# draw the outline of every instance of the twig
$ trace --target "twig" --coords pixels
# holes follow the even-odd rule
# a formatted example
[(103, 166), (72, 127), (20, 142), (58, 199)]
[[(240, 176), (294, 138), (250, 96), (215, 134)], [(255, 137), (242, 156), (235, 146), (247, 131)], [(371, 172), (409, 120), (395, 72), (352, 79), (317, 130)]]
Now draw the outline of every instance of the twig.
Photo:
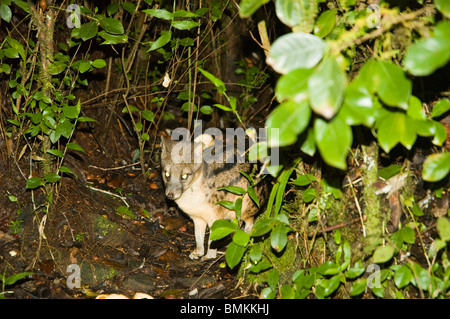
[(361, 224), (363, 231), (363, 236), (366, 237), (366, 234), (364, 222), (366, 217), (365, 218), (365, 214), (363, 217), (363, 214), (357, 198), (356, 193), (354, 189), (353, 184), (349, 176), (348, 175), (349, 185), (353, 195), (358, 212), (360, 216)]
[(140, 162), (136, 162), (134, 163), (128, 164), (123, 166), (108, 168), (104, 168), (92, 165), (89, 165), (89, 167), (97, 169), (104, 171), (118, 170), (126, 168), (137, 165), (140, 165)]
[(108, 191), (97, 188), (93, 186), (87, 185), (85, 185), (89, 188), (95, 191), (96, 191), (119, 198), (120, 199), (124, 202), (127, 207), (130, 207), (126, 200), (126, 198), (122, 196), (112, 193)]
[[(311, 232), (307, 235), (310, 237), (313, 236), (316, 234), (318, 234), (335, 230), (336, 229), (346, 227), (352, 224), (357, 223), (360, 219), (361, 218), (356, 218), (346, 223), (342, 223), (332, 226), (326, 227), (322, 229), (317, 230), (317, 231)], [(366, 220), (366, 216), (364, 215), (362, 218), (363, 222), (364, 221)]]

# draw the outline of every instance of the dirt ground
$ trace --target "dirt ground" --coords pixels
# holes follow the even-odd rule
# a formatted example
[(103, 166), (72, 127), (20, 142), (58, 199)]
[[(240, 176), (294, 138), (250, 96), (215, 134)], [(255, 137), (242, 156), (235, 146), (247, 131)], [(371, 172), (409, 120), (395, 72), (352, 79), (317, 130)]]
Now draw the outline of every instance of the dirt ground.
[[(33, 191), (24, 189), (29, 170), (37, 171), (39, 163), (29, 159), (26, 155), (16, 163), (4, 154), (0, 158), (0, 180), (3, 185), (0, 197), (0, 273), (6, 277), (30, 270), (33, 274), (5, 288), (3, 296), (7, 298), (92, 298), (99, 294), (119, 293), (131, 297), (137, 292), (146, 293), (156, 298), (226, 298), (242, 296), (243, 292), (236, 285), (235, 274), (225, 267), (222, 253), (217, 260), (205, 261), (194, 261), (187, 258), (195, 246), (192, 222), (177, 209), (175, 204), (167, 201), (159, 172), (159, 137), (154, 148), (150, 146), (146, 164), (147, 176), (142, 175), (139, 163), (131, 163), (136, 143), (131, 135), (124, 132), (122, 124), (118, 120), (107, 137), (101, 139), (100, 132), (84, 124), (77, 132), (74, 141), (83, 147), (85, 153), (75, 152), (65, 159), (64, 165), (68, 166), (78, 177), (64, 176), (60, 185), (54, 192), (52, 205), (49, 212), (45, 213), (46, 196), (42, 188)], [(80, 277), (79, 289), (74, 280), (75, 271), (79, 271)], [(14, 195), (18, 201), (10, 200)], [(95, 113), (88, 115), (95, 118)]]

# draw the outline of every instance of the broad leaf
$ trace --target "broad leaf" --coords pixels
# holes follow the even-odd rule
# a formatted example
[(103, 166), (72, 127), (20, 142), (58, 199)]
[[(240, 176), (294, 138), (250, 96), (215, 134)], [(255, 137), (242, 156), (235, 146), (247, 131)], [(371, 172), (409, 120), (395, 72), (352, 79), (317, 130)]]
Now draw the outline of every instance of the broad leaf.
[(425, 181), (435, 182), (441, 180), (446, 176), (447, 176), (450, 170), (450, 153), (445, 152), (443, 153), (433, 154), (428, 156), (424, 163), (423, 168), (423, 177)]
[(315, 140), (324, 161), (331, 166), (344, 170), (347, 166), (346, 160), (347, 154), (351, 145), (353, 137), (351, 128), (344, 122), (338, 118), (335, 118), (329, 122), (324, 121), (323, 119), (317, 118), (314, 124), (314, 134)]
[(289, 33), (278, 38), (272, 45), (269, 55), (267, 59), (267, 63), (272, 66), (275, 71), (283, 74), (298, 68), (304, 68), (308, 69), (314, 67), (322, 59), (326, 45), (324, 41), (318, 37), (308, 33), (297, 32), (295, 33)]
[(291, 145), (297, 140), (297, 136), (308, 126), (311, 114), (311, 110), (307, 102), (305, 101), (299, 103), (289, 100), (288, 101), (281, 103), (269, 116), (266, 122), (266, 126), (268, 129), (268, 145), (271, 147), (277, 147)]
[(347, 83), (346, 76), (343, 70), (339, 66), (337, 62), (334, 58), (326, 58), (319, 66), (315, 72), (310, 77), (308, 83), (308, 89), (312, 108), (314, 112), (321, 115), (327, 119), (331, 119), (338, 111), (342, 104)]

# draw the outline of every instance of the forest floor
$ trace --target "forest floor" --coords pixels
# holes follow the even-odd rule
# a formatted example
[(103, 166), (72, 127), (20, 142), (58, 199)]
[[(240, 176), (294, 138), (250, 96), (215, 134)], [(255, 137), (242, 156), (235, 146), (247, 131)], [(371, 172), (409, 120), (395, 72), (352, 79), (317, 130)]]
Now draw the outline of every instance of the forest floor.
[[(35, 172), (37, 164), (25, 156), (17, 163), (3, 154), (0, 158), (0, 180), (3, 185), (0, 197), (0, 272), (5, 278), (27, 271), (34, 274), (4, 288), (3, 297), (10, 298), (92, 298), (99, 294), (116, 293), (131, 297), (137, 292), (145, 293), (155, 298), (229, 298), (242, 296), (242, 291), (236, 287), (235, 274), (224, 266), (223, 254), (218, 254), (217, 260), (203, 261), (190, 260), (188, 256), (195, 246), (192, 222), (176, 208), (175, 204), (166, 200), (162, 180), (159, 173), (158, 147), (156, 147), (146, 168), (149, 173), (144, 178), (139, 163), (131, 163), (135, 147), (131, 134), (124, 133), (122, 124), (117, 121), (109, 136), (101, 138), (100, 134), (87, 126), (79, 128), (74, 139), (85, 151), (66, 157), (64, 164), (70, 168), (78, 177), (65, 176), (53, 196), (53, 204), (48, 214), (41, 212), (47, 197), (42, 189), (31, 191), (25, 189), (26, 180), (32, 165)], [(75, 275), (79, 269), (80, 288), (76, 287)], [(10, 196), (15, 196), (18, 201), (12, 201)], [(159, 140), (158, 136), (154, 145), (158, 146)], [(71, 283), (75, 284), (73, 289), (68, 288)], [(96, 114), (88, 114), (94, 118)]]

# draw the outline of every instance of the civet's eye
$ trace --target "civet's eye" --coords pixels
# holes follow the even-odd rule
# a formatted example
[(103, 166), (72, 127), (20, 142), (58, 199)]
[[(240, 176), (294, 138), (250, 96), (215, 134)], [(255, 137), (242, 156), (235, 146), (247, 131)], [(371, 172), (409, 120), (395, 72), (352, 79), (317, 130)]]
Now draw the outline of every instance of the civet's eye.
[(165, 175), (168, 179), (170, 177), (170, 173), (167, 171), (166, 170)]
[(189, 174), (186, 173), (182, 175), (181, 178), (181, 179), (186, 180)]

